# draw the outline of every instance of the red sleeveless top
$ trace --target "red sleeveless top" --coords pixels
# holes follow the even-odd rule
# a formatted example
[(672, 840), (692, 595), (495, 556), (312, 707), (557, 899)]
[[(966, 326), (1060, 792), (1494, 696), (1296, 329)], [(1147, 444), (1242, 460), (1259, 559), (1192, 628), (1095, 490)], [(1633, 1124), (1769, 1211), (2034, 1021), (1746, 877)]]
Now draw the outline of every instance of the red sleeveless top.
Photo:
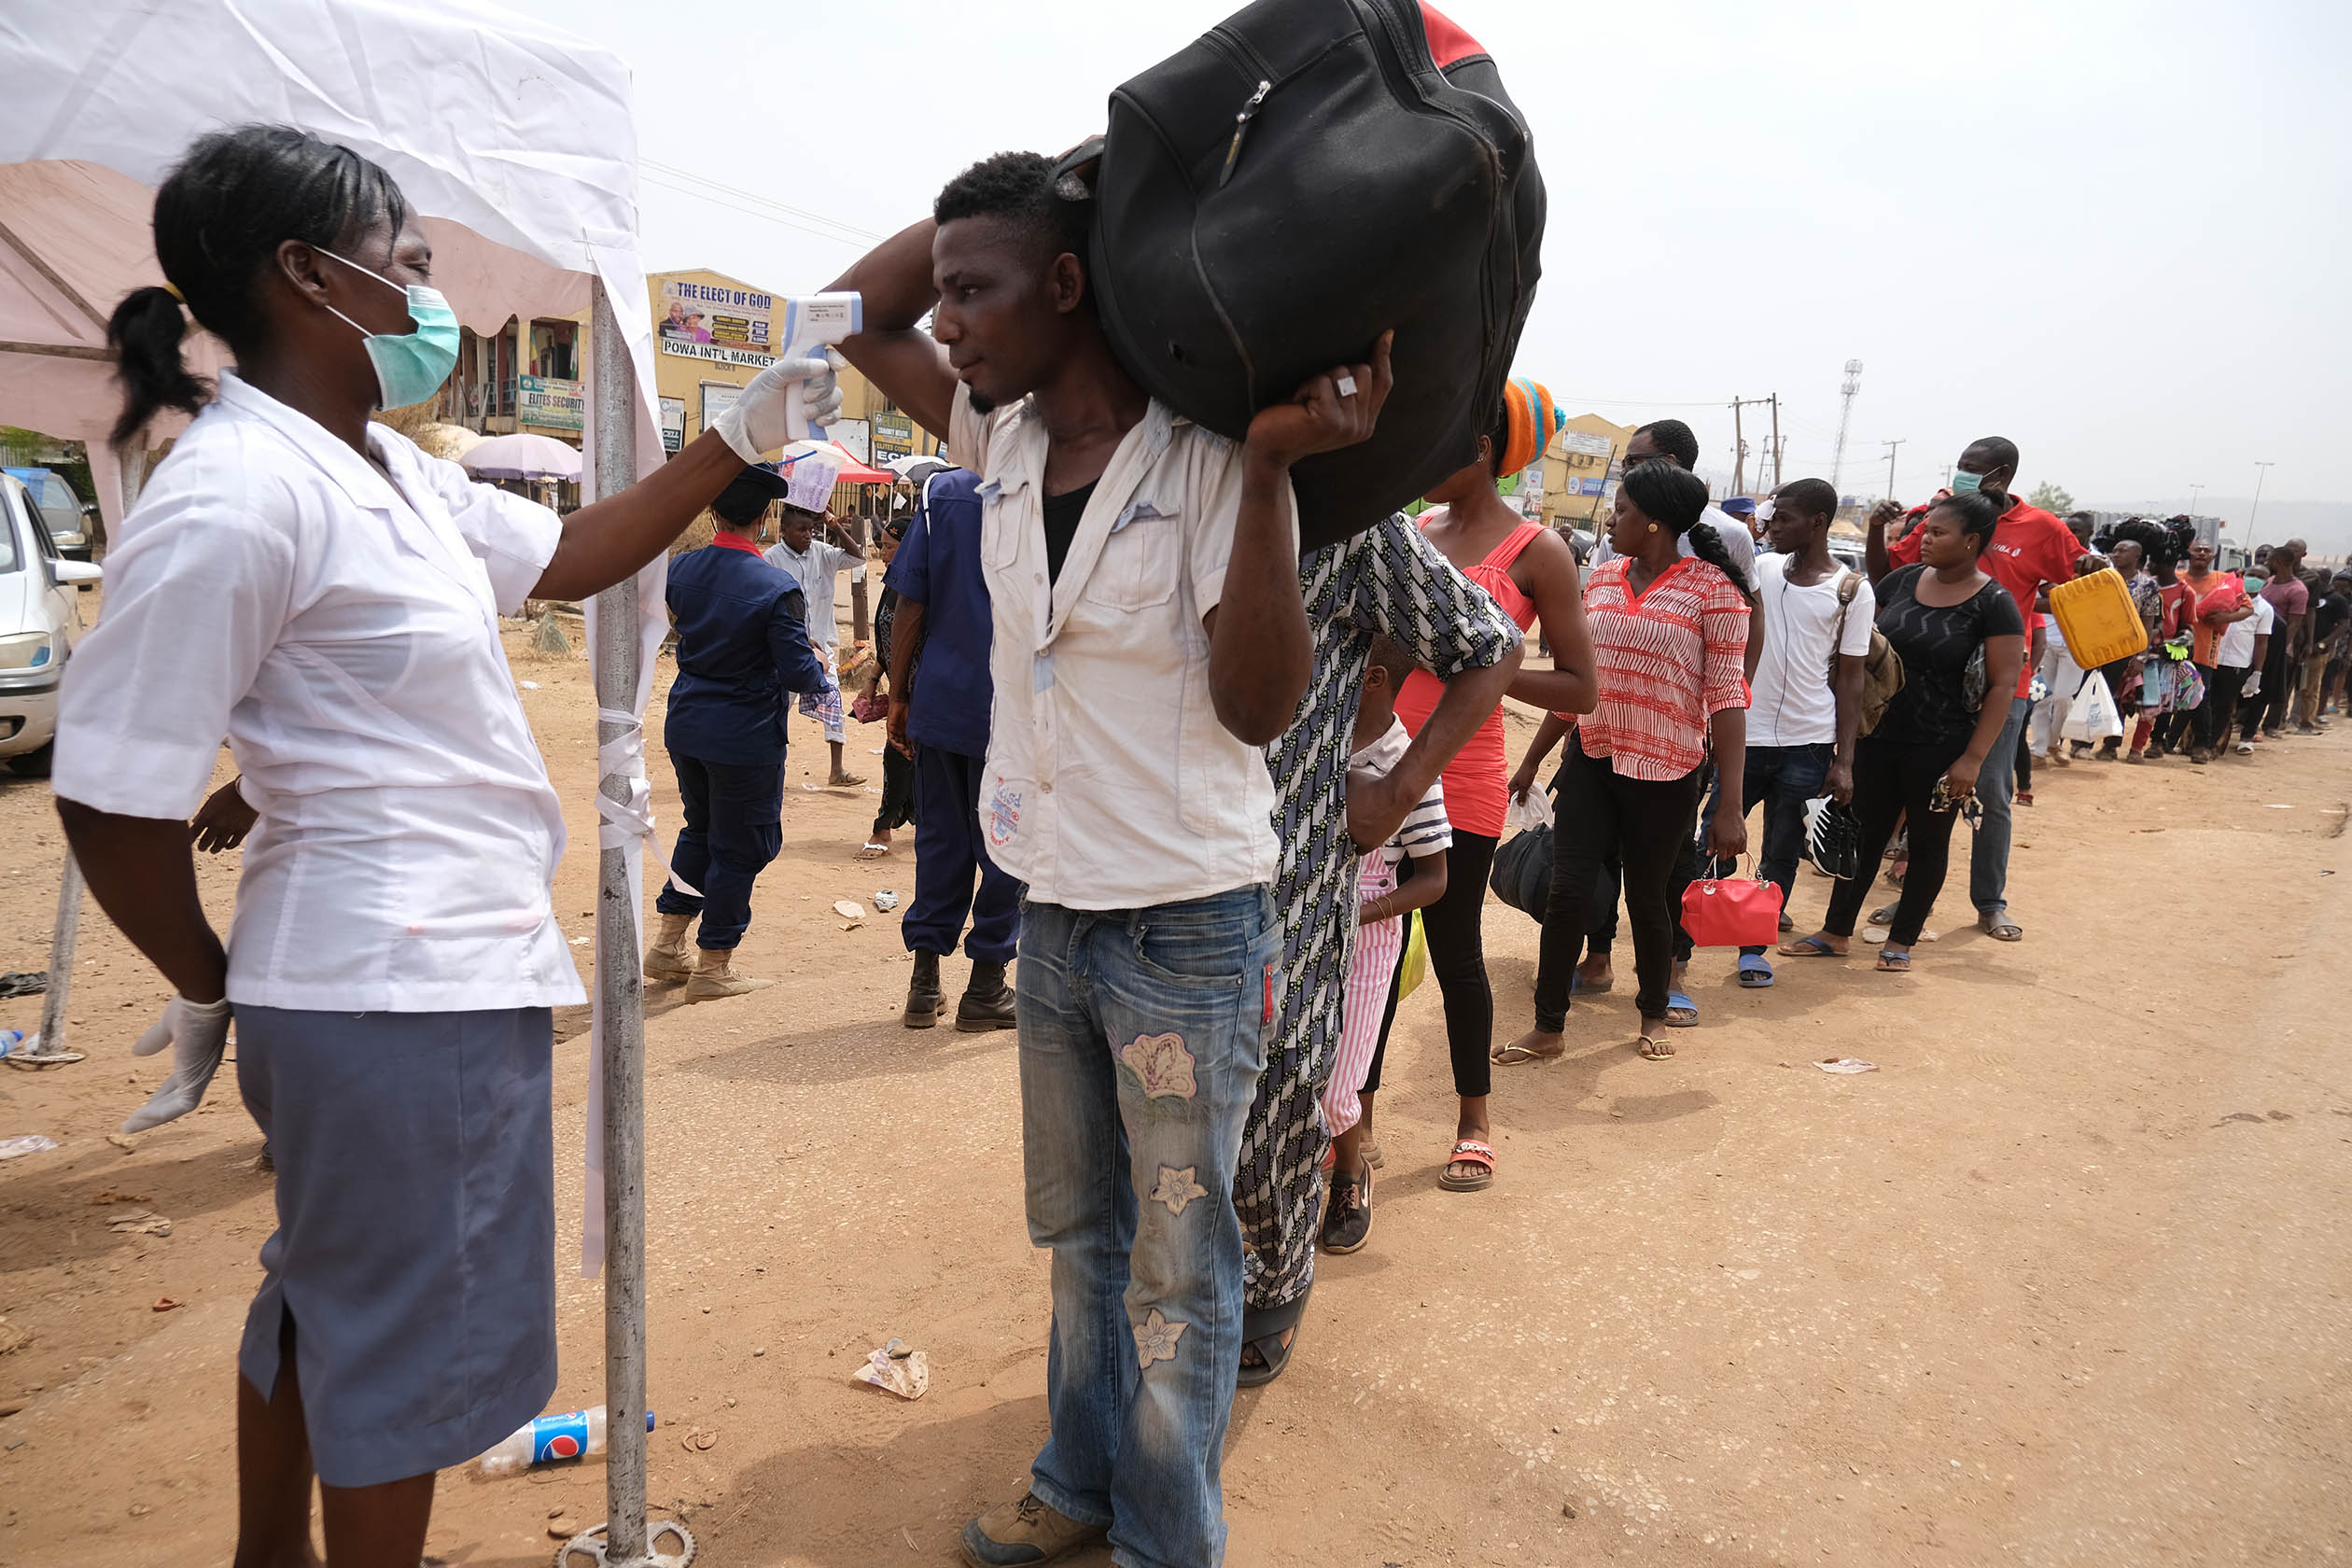
[[(1441, 774), (1448, 817), (1455, 829), (1489, 837), (1500, 837), (1507, 811), (1507, 773), (1503, 719), (1499, 706)], [(1519, 526), (1478, 564), (1465, 569), (1463, 574), (1485, 590), (1525, 633), (1535, 621), (1535, 606), (1509, 576), (1510, 567), (1545, 526), (1531, 521)], [(1444, 683), (1426, 671), (1416, 670), (1406, 679), (1394, 707), (1409, 732), (1417, 735), (1444, 692)]]

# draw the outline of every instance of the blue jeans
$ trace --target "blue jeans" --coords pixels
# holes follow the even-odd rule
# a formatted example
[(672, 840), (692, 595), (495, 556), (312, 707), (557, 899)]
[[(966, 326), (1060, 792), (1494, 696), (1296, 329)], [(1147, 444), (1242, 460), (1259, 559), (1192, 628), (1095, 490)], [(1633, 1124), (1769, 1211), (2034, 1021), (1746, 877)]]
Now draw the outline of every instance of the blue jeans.
[(729, 952), (738, 946), (750, 921), (750, 897), (757, 876), (779, 854), (783, 763), (747, 765), (710, 762), (674, 751), (670, 754), (679, 787), (684, 825), (676, 841), (671, 862), (678, 875), (703, 891), (697, 898), (665, 881), (655, 908), (666, 915), (701, 915), (698, 946)]
[[(1779, 886), (1785, 912), (1793, 891), (1795, 874), (1804, 850), (1806, 805), (1823, 792), (1822, 786), (1837, 751), (1832, 742), (1785, 747), (1749, 747), (1745, 752), (1743, 803), (1751, 809), (1761, 804), (1765, 811), (1757, 875)], [(1743, 947), (1743, 954), (1760, 955), (1767, 950), (1761, 946)]]
[(2011, 845), (2015, 773), (2019, 741), (2033, 706), (2030, 697), (2016, 697), (2011, 700), (2009, 714), (1980, 772), (1975, 793), (1981, 805), (1981, 819), (1975, 832), (1971, 855), (1970, 897), (1980, 916), (2007, 912), (2006, 881)]
[(1255, 885), (1203, 899), (1138, 910), (1094, 912), (1025, 902), (1016, 977), (1028, 1223), (1033, 1245), (1050, 1249), (1053, 1315), (1047, 1378), (1050, 1436), (1032, 1466), (1034, 1493), (1069, 1518), (1108, 1529), (1114, 1562), (1125, 1568), (1206, 1568), (1224, 1557), (1221, 1461), (1242, 1347), (1243, 1242), (1231, 1192), (1245, 1122), (1266, 1059), (1281, 935), (1269, 889)]
[(901, 926), (906, 950), (945, 956), (955, 951), (969, 913), (972, 924), (964, 950), (972, 959), (1005, 962), (1015, 957), (1021, 883), (990, 861), (977, 818), (983, 759), (918, 744), (915, 763), (915, 893)]

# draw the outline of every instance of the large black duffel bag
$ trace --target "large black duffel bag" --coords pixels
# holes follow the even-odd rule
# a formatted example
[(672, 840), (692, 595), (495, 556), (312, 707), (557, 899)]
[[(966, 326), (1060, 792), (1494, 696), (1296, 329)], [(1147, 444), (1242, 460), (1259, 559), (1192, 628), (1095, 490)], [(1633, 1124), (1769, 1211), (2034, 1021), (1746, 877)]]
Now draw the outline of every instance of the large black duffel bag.
[(1259, 0), (1113, 94), (1095, 188), (1097, 222), (1091, 270), (1096, 303), (1115, 353), (1145, 389), (1208, 428), (1239, 441), (1254, 413), (1335, 365), (1365, 359), (1378, 334), (1393, 327), (1395, 387), (1369, 443), (1307, 460), (1294, 470), (1306, 548), (1361, 530), (1475, 458), (1477, 436), (1491, 429), (1537, 278), (1546, 200), (1528, 130), (1483, 49), (1455, 24), (1412, 0)]

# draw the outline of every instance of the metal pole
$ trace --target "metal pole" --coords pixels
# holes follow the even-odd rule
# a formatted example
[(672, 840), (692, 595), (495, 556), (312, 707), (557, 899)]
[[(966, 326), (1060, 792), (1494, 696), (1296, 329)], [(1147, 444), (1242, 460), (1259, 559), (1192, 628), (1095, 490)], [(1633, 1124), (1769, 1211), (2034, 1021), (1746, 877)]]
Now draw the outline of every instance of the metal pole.
[(1895, 490), (1895, 478), (1897, 456), (1899, 446), (1906, 443), (1908, 437), (1881, 443), (1887, 447), (1889, 469), (1889, 479), (1887, 497), (1892, 499)]
[(1735, 469), (1732, 492), (1734, 496), (1744, 494), (1744, 460), (1746, 450), (1741, 425), (1742, 399), (1735, 396), (1732, 406), (1735, 422)]
[[(608, 1438), (608, 1517), (601, 1559), (612, 1568), (641, 1568), (660, 1561), (648, 1552), (643, 1182), (643, 993), (639, 971), (637, 895), (624, 849), (608, 847), (599, 854), (596, 980), (603, 1007), (602, 1080), (606, 1239), (605, 1271)], [(634, 369), (609, 298), (598, 280), (592, 301), (596, 499), (607, 499), (636, 482), (637, 387)], [(640, 651), (637, 582), (632, 575), (597, 595), (596, 697), (601, 709), (625, 713), (635, 709)], [(627, 779), (616, 772), (600, 778), (601, 792), (620, 804), (628, 801)], [(629, 726), (599, 720), (599, 747), (624, 737)], [(661, 1528), (687, 1539), (683, 1531), (666, 1521)]]
[(2254, 533), (2255, 524), (2259, 517), (2259, 506), (2267, 469), (2275, 464), (2271, 461), (2255, 460), (2258, 470), (2258, 482), (2247, 524), (2247, 548), (2250, 551), (2257, 541)]
[(65, 849), (39, 1035), (39, 1056), (56, 1056), (67, 1051), (68, 1004), (80, 911), (83, 901), (84, 878), (70, 845)]
[[(67, 1052), (68, 1008), (85, 883), (77, 859), (68, 845), (63, 854), (59, 898), (50, 952), (39, 1039), (41, 1056), (55, 1056)], [(119, 455), (119, 479), (121, 511), (119, 517), (126, 515), (143, 487), (147, 455), (144, 448), (135, 444)]]

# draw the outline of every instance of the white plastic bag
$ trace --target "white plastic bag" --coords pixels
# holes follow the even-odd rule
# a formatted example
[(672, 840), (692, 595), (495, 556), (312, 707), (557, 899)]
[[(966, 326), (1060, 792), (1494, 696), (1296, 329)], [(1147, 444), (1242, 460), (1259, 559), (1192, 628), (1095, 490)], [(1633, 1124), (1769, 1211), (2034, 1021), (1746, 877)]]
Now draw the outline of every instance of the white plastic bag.
[(1524, 794), (1512, 798), (1507, 810), (1504, 835), (1505, 839), (1522, 832), (1551, 825), (1553, 821), (1552, 801), (1549, 791), (1539, 784)]
[(2124, 727), (2121, 715), (2104, 675), (2093, 670), (2085, 679), (2077, 693), (2061, 732), (2063, 738), (2088, 743), (2122, 735)]

